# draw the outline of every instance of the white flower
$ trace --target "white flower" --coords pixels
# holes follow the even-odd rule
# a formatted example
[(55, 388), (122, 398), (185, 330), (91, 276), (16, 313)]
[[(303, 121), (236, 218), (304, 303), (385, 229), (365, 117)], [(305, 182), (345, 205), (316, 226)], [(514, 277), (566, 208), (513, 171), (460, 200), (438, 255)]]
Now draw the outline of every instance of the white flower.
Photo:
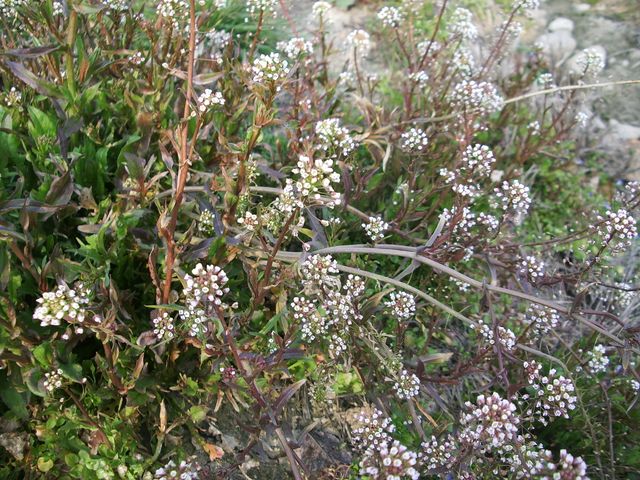
[(203, 210), (200, 214), (197, 223), (198, 232), (205, 235), (212, 235), (215, 231), (215, 217), (213, 212), (209, 210)]
[(166, 311), (161, 312), (157, 312), (152, 321), (154, 328), (152, 329), (158, 340), (168, 340), (174, 337), (174, 328), (173, 317)]
[(472, 14), (468, 9), (462, 8), (456, 8), (450, 19), (449, 30), (455, 35), (459, 35), (465, 40), (475, 40), (478, 35), (478, 31), (472, 20)]
[(404, 20), (404, 15), (401, 9), (397, 7), (385, 6), (377, 13), (378, 19), (384, 24), (382, 25), (392, 28), (398, 28)]
[(332, 9), (332, 5), (328, 2), (324, 1), (316, 1), (312, 6), (312, 16), (317, 19), (324, 18), (327, 12)]
[(472, 80), (463, 80), (454, 87), (453, 91), (450, 95), (450, 99), (453, 106), (459, 109), (468, 111), (479, 114), (486, 115), (496, 112), (502, 109), (504, 102), (503, 98), (499, 95), (495, 87), (491, 84), (487, 82), (479, 82)]
[(588, 354), (589, 359), (588, 366), (592, 373), (595, 374), (601, 373), (606, 371), (610, 361), (606, 354), (606, 350), (604, 346), (600, 344), (594, 346), (592, 350)]
[(368, 478), (384, 480), (399, 480), (403, 479), (418, 480), (421, 476), (415, 467), (417, 464), (417, 454), (406, 447), (396, 440), (391, 441), (382, 442), (376, 447), (371, 447), (366, 450), (364, 456), (359, 464), (360, 474)]
[(201, 308), (208, 312), (214, 311), (214, 307), (221, 307), (222, 303), (221, 299), (224, 294), (228, 293), (229, 289), (223, 286), (229, 281), (226, 273), (219, 266), (208, 265), (205, 267), (199, 262), (190, 274), (185, 275), (184, 280), (186, 285), (183, 291), (187, 307), (193, 310)]
[(425, 131), (421, 129), (417, 128), (412, 128), (401, 135), (401, 142), (400, 146), (403, 151), (410, 153), (422, 153), (426, 148), (428, 144), (428, 138)]
[(607, 211), (605, 217), (597, 217), (600, 223), (597, 227), (597, 232), (601, 240), (601, 246), (609, 246), (614, 254), (622, 252), (631, 245), (631, 241), (636, 238), (638, 233), (635, 220), (626, 209), (620, 209), (615, 212), (611, 211)]
[(496, 188), (494, 191), (496, 199), (492, 203), (493, 208), (501, 208), (505, 213), (522, 214), (527, 212), (531, 204), (531, 199), (529, 195), (530, 190), (527, 186), (522, 184), (517, 180), (513, 180), (510, 182), (504, 181), (500, 188)]
[(579, 72), (585, 77), (595, 77), (599, 75), (605, 67), (605, 61), (603, 55), (596, 49), (592, 48), (588, 48), (583, 50), (581, 55), (578, 59), (578, 64)]
[(371, 47), (370, 35), (365, 31), (360, 29), (356, 29), (350, 33), (347, 37), (346, 41), (352, 48), (357, 50), (358, 53), (364, 56), (367, 55)]
[(384, 238), (385, 234), (389, 227), (389, 224), (384, 221), (379, 215), (374, 217), (369, 217), (368, 223), (363, 223), (362, 226), (369, 237), (374, 243), (381, 240)]
[(400, 291), (398, 292), (391, 292), (389, 300), (385, 302), (385, 306), (390, 309), (392, 314), (398, 317), (399, 319), (404, 320), (411, 318), (415, 315), (416, 307), (415, 298), (407, 292)]
[(262, 84), (273, 83), (284, 80), (287, 76), (290, 70), (287, 60), (280, 57), (279, 53), (273, 52), (267, 55), (261, 54), (253, 63), (252, 70), (254, 82)]
[(396, 395), (399, 399), (403, 400), (412, 398), (418, 395), (420, 390), (420, 379), (414, 374), (412, 374), (406, 370), (402, 370), (398, 375), (398, 378), (393, 387), (396, 393)]
[(256, 230), (259, 225), (259, 221), (258, 216), (248, 211), (246, 211), (244, 217), (238, 218), (237, 222), (245, 227), (248, 231), (252, 232)]
[(200, 476), (199, 472), (201, 468), (196, 462), (194, 457), (187, 461), (184, 460), (177, 464), (176, 464), (174, 460), (170, 460), (166, 465), (156, 470), (153, 477), (153, 480), (198, 480)]
[(210, 110), (214, 105), (225, 105), (225, 100), (223, 97), (221, 92), (214, 92), (210, 89), (205, 89), (205, 91), (198, 97), (197, 102), (199, 112), (203, 114)]
[(413, 72), (409, 74), (409, 79), (416, 83), (421, 88), (425, 88), (428, 84), (429, 80), (429, 76), (427, 72), (422, 70), (421, 71)]
[(52, 394), (58, 389), (62, 387), (63, 381), (62, 375), (64, 370), (58, 369), (45, 373), (44, 384), (45, 389), (48, 394)]
[(301, 266), (301, 274), (303, 279), (314, 283), (320, 285), (326, 284), (331, 279), (333, 274), (337, 274), (339, 272), (337, 268), (337, 262), (329, 255), (310, 255)]
[(319, 137), (320, 143), (318, 147), (328, 153), (333, 155), (340, 154), (346, 157), (355, 150), (358, 144), (352, 136), (347, 128), (340, 125), (340, 119), (336, 118), (329, 118), (318, 122), (315, 126), (315, 134)]
[(279, 0), (247, 0), (247, 7), (248, 11), (251, 15), (255, 15), (261, 13), (259, 12), (269, 13), (276, 17), (277, 11), (279, 4)]
[(41, 297), (37, 299), (38, 306), (33, 314), (33, 318), (40, 321), (41, 326), (59, 326), (63, 320), (69, 323), (78, 324), (82, 324), (85, 320), (87, 313), (86, 309), (89, 303), (88, 297), (82, 292), (77, 292), (63, 283), (58, 285), (57, 289), (53, 291), (43, 293)]
[(294, 60), (304, 55), (309, 55), (313, 53), (313, 46), (311, 42), (306, 40), (301, 37), (296, 37), (284, 42), (278, 42), (277, 47), (280, 50), (289, 58)]

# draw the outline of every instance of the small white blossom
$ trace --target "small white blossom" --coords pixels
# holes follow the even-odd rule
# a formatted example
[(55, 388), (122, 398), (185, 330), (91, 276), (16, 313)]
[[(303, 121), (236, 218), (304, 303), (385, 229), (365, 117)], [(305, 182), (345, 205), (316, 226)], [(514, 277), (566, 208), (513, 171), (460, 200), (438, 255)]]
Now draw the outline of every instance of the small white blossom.
[(428, 138), (425, 131), (421, 129), (417, 128), (412, 128), (401, 135), (401, 142), (400, 146), (403, 151), (410, 153), (422, 153), (426, 148), (428, 144)]
[(374, 243), (383, 239), (385, 235), (385, 233), (389, 228), (389, 224), (384, 221), (379, 215), (374, 217), (369, 217), (368, 223), (363, 223), (362, 226), (369, 237)]
[(398, 375), (397, 380), (394, 385), (394, 389), (398, 398), (402, 400), (408, 400), (418, 395), (420, 390), (420, 379), (414, 374), (412, 374), (406, 370), (402, 370)]
[(153, 331), (156, 336), (159, 340), (168, 340), (174, 337), (174, 327), (173, 318), (167, 311), (157, 312), (152, 321), (153, 325)]
[(449, 29), (452, 34), (461, 36), (465, 40), (475, 40), (478, 35), (478, 31), (472, 20), (472, 14), (468, 9), (462, 8), (456, 8), (456, 9), (451, 16), (449, 25)]
[(49, 395), (53, 394), (56, 390), (62, 387), (63, 383), (63, 379), (62, 375), (64, 370), (58, 369), (45, 373), (44, 384), (44, 388)]
[(392, 28), (398, 28), (404, 20), (404, 15), (401, 9), (397, 7), (387, 6), (383, 6), (377, 14), (378, 19), (381, 21), (384, 26)]
[(278, 42), (277, 47), (280, 50), (290, 59), (294, 60), (304, 55), (309, 55), (313, 53), (313, 46), (311, 42), (306, 40), (301, 37), (296, 37), (284, 42)]
[(253, 77), (253, 81), (260, 84), (271, 84), (282, 81), (286, 78), (289, 72), (289, 65), (286, 59), (281, 58), (279, 54), (275, 52), (273, 52), (267, 55), (262, 53), (257, 59), (254, 60), (252, 68)]
[(215, 306), (222, 306), (221, 297), (230, 290), (224, 286), (228, 281), (226, 273), (219, 266), (208, 265), (205, 267), (199, 262), (190, 274), (185, 275), (184, 280), (186, 285), (183, 292), (188, 309), (194, 310), (200, 308), (210, 312)]
[(198, 109), (201, 114), (203, 114), (210, 110), (213, 106), (218, 105), (225, 105), (225, 100), (221, 92), (214, 92), (210, 89), (205, 89), (205, 91), (198, 97), (197, 102)]
[(592, 373), (595, 374), (601, 373), (606, 371), (610, 361), (606, 354), (606, 350), (604, 346), (600, 344), (594, 346), (592, 350), (588, 354), (589, 359), (588, 366)]
[(404, 320), (411, 318), (415, 315), (416, 307), (415, 298), (407, 292), (400, 291), (390, 293), (390, 299), (385, 302), (385, 306), (390, 309), (391, 314), (397, 316), (399, 319)]
[(359, 54), (364, 55), (368, 54), (371, 47), (370, 35), (366, 31), (358, 29), (351, 32), (347, 37), (346, 41), (352, 48), (357, 50)]

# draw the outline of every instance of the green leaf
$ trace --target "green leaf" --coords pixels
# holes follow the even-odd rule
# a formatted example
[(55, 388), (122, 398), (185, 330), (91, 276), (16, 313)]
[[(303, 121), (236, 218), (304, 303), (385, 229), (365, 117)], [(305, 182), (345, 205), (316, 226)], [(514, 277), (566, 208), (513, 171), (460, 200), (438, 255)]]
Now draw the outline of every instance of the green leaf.
[(60, 364), (59, 368), (63, 371), (63, 376), (75, 382), (82, 383), (83, 379), (83, 374), (82, 367), (78, 364)]
[(7, 376), (6, 372), (0, 372), (0, 397), (9, 409), (20, 419), (27, 419), (29, 415), (27, 408), (27, 395), (19, 393), (13, 384), (12, 384)]
[(189, 414), (194, 423), (198, 423), (202, 421), (206, 418), (207, 410), (207, 408), (203, 406), (194, 406), (189, 409)]

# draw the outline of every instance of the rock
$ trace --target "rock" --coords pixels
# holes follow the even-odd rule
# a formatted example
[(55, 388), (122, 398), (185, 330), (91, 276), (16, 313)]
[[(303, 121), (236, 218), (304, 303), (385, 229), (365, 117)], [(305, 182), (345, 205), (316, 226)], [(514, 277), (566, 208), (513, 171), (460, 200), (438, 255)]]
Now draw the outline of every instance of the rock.
[(614, 138), (622, 140), (640, 140), (640, 127), (620, 122), (614, 119), (610, 119), (609, 125), (610, 135)]
[(536, 42), (541, 48), (543, 53), (553, 62), (557, 64), (569, 58), (576, 48), (577, 44), (570, 31), (566, 30), (557, 30), (557, 31), (546, 33), (539, 36)]
[(557, 17), (551, 22), (547, 28), (550, 32), (565, 31), (572, 32), (574, 28), (574, 22), (568, 18), (562, 17)]
[[(567, 61), (566, 68), (569, 72), (576, 74), (581, 73), (584, 67), (585, 50), (582, 50), (574, 55)], [(587, 48), (596, 52), (597, 52), (603, 60), (603, 62), (606, 66), (607, 58), (607, 51), (603, 46), (599, 45), (595, 45)]]
[(578, 13), (584, 13), (590, 10), (591, 9), (591, 5), (584, 3), (580, 3), (575, 5), (574, 6), (574, 10)]

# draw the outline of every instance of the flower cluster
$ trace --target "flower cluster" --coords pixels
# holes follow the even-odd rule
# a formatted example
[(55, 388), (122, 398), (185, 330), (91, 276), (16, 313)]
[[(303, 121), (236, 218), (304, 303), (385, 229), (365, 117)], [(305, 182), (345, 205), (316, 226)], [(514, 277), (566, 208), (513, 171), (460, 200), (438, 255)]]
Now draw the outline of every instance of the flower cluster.
[(159, 0), (156, 8), (159, 16), (164, 17), (170, 19), (174, 22), (178, 22), (182, 18), (185, 16), (189, 9), (189, 4), (187, 0)]
[(390, 295), (390, 299), (385, 302), (385, 306), (390, 309), (390, 313), (400, 319), (405, 320), (411, 318), (415, 315), (416, 309), (415, 297), (403, 291), (393, 292)]
[(336, 118), (330, 118), (318, 122), (315, 126), (315, 132), (320, 141), (319, 148), (326, 152), (333, 153), (339, 153), (345, 157), (355, 150), (357, 143), (347, 128), (340, 125), (340, 120)]
[(410, 399), (418, 395), (420, 390), (420, 380), (416, 375), (411, 373), (406, 370), (401, 370), (397, 376), (397, 380), (394, 384), (394, 388), (397, 397), (401, 400)]
[(257, 215), (250, 212), (251, 211), (246, 211), (243, 217), (237, 218), (237, 222), (245, 227), (248, 231), (252, 232), (256, 230), (260, 223)]
[(449, 23), (449, 29), (451, 33), (460, 37), (465, 40), (472, 40), (476, 39), (478, 35), (478, 31), (472, 20), (472, 14), (468, 9), (462, 8), (456, 8), (456, 9), (451, 16)]
[(208, 312), (212, 311), (215, 306), (222, 306), (221, 297), (230, 290), (224, 286), (229, 280), (225, 272), (219, 266), (208, 265), (205, 267), (199, 262), (190, 274), (185, 275), (184, 280), (186, 285), (183, 292), (188, 310), (194, 310), (200, 308)]
[(397, 7), (388, 6), (384, 6), (377, 14), (378, 19), (381, 21), (384, 26), (391, 28), (398, 28), (404, 20), (404, 15), (401, 9)]
[(496, 198), (492, 203), (493, 208), (500, 208), (506, 213), (512, 213), (516, 215), (521, 215), (526, 214), (531, 204), (530, 191), (528, 187), (517, 180), (513, 180), (510, 182), (504, 181), (500, 188), (495, 188), (494, 193)]
[(182, 323), (186, 331), (187, 335), (197, 338), (203, 338), (207, 332), (208, 317), (204, 309), (197, 307), (186, 309), (180, 309), (178, 313)]
[(0, 15), (5, 18), (15, 17), (19, 8), (28, 4), (28, 0), (0, 0)]
[(214, 105), (225, 105), (225, 100), (221, 92), (214, 92), (210, 89), (205, 89), (205, 91), (198, 97), (197, 102), (199, 112), (203, 114), (210, 110)]
[(294, 60), (304, 55), (309, 55), (313, 53), (313, 47), (312, 42), (308, 41), (301, 37), (296, 37), (284, 42), (278, 42), (277, 46), (278, 50), (281, 50), (289, 59)]
[(129, 0), (102, 0), (102, 3), (110, 10), (117, 12), (121, 12), (125, 11), (129, 9)]
[(594, 346), (592, 350), (588, 352), (589, 361), (588, 362), (588, 366), (590, 370), (594, 374), (602, 373), (606, 371), (610, 361), (606, 354), (606, 350), (604, 345), (599, 344)]
[(174, 460), (170, 460), (166, 465), (156, 470), (153, 477), (154, 480), (197, 480), (200, 476), (199, 472), (201, 467), (196, 463), (195, 458), (184, 460), (177, 465)]
[[(509, 329), (498, 325), (497, 330), (497, 341), (500, 346), (507, 351), (514, 351), (516, 344), (516, 335)], [(494, 330), (490, 326), (483, 322), (479, 322), (476, 326), (473, 327), (483, 338), (486, 343), (490, 345), (496, 345), (496, 340)]]
[[(545, 425), (555, 418), (569, 418), (569, 412), (576, 408), (577, 397), (574, 395), (575, 387), (571, 380), (561, 375), (558, 375), (556, 369), (550, 369), (547, 375), (542, 375), (541, 370), (542, 366), (538, 363), (534, 361), (524, 363), (525, 370), (527, 374), (527, 378), (529, 385), (533, 388), (534, 392), (531, 397), (534, 404), (527, 409), (526, 414), (535, 418)], [(521, 399), (526, 400), (530, 398), (528, 394), (524, 394)]]
[(53, 394), (57, 389), (61, 388), (63, 383), (63, 379), (62, 375), (64, 370), (58, 368), (58, 369), (45, 373), (44, 383), (43, 383), (45, 391), (49, 394)]
[(153, 325), (153, 331), (156, 336), (160, 341), (165, 340), (170, 340), (174, 335), (174, 325), (173, 318), (167, 311), (157, 312), (152, 321)]
[(597, 228), (597, 233), (601, 238), (603, 247), (607, 245), (611, 248), (612, 253), (619, 253), (623, 251), (631, 245), (631, 241), (637, 237), (638, 233), (635, 220), (626, 209), (620, 209), (615, 212), (611, 211), (607, 211), (604, 218), (599, 215), (598, 219), (600, 223)]
[(483, 177), (489, 176), (492, 170), (495, 159), (494, 154), (488, 146), (480, 144), (475, 144), (473, 145), (468, 145), (462, 155), (462, 169), (467, 172), (471, 172)]
[(414, 480), (419, 480), (419, 473), (415, 467), (417, 463), (417, 454), (395, 440), (394, 441), (382, 444), (377, 448), (369, 448), (365, 453), (359, 465), (361, 474), (367, 475), (374, 479), (399, 480), (407, 478)]
[(313, 302), (305, 297), (301, 297), (295, 296), (290, 305), (293, 314), (293, 318), (300, 323), (301, 327), (302, 335), (303, 340), (309, 342), (316, 340), (317, 337), (322, 337), (327, 333), (329, 325), (326, 317), (320, 314)]
[(501, 110), (504, 104), (504, 100), (491, 83), (485, 82), (479, 82), (472, 80), (463, 80), (456, 84), (450, 96), (450, 100), (453, 106), (458, 109), (481, 115), (487, 115)]
[(491, 447), (500, 447), (514, 440), (517, 436), (518, 427), (520, 420), (516, 412), (517, 406), (507, 399), (501, 398), (499, 394), (495, 392), (489, 396), (479, 395), (475, 403), (465, 402), (466, 413), (461, 416), (460, 421), (463, 428), (459, 436), (460, 440), (464, 443), (483, 451)]
[(413, 72), (409, 74), (409, 79), (416, 83), (420, 88), (425, 88), (428, 84), (429, 80), (429, 76), (427, 72), (423, 70)]
[(20, 91), (15, 88), (17, 87), (11, 87), (10, 91), (4, 95), (4, 100), (5, 104), (8, 108), (19, 106), (22, 99), (22, 95)]
[(383, 220), (381, 216), (375, 216), (369, 217), (368, 223), (363, 223), (362, 226), (365, 230), (366, 233), (373, 242), (377, 242), (383, 239), (385, 235), (385, 232), (389, 229), (389, 224)]
[(450, 469), (455, 460), (455, 456), (457, 448), (457, 443), (454, 437), (447, 435), (444, 440), (439, 440), (433, 435), (429, 441), (422, 443), (421, 457), (425, 470), (430, 473), (436, 470), (445, 468)]
[(33, 314), (33, 318), (40, 321), (40, 325), (44, 327), (49, 326), (59, 326), (63, 320), (69, 323), (75, 324), (77, 333), (82, 333), (82, 325), (88, 317), (87, 310), (89, 303), (88, 295), (83, 292), (84, 288), (80, 285), (78, 290), (69, 288), (67, 284), (61, 283), (54, 291), (48, 292), (44, 292), (41, 297), (37, 299), (38, 306)]
[(338, 203), (341, 197), (339, 192), (335, 191), (332, 185), (340, 182), (340, 174), (334, 170), (334, 159), (312, 159), (301, 154), (295, 168), (291, 171), (298, 176), (294, 184), (299, 194), (305, 199), (310, 198), (316, 200), (320, 200), (321, 196), (320, 192), (322, 188), (331, 198), (334, 205)]
[(536, 258), (535, 256), (529, 255), (522, 259), (519, 264), (518, 269), (521, 274), (526, 275), (533, 283), (541, 279), (544, 275), (544, 263)]
[(583, 76), (588, 77), (595, 77), (599, 75), (605, 67), (604, 59), (601, 53), (597, 50), (593, 48), (586, 48), (582, 53), (578, 60), (578, 67)]
[(425, 132), (421, 129), (415, 128), (411, 128), (409, 131), (405, 132), (401, 135), (401, 142), (400, 146), (403, 151), (410, 153), (421, 153), (425, 149), (428, 144), (428, 138)]
[(362, 55), (366, 55), (369, 51), (371, 47), (371, 43), (370, 36), (366, 31), (359, 29), (353, 31), (348, 35), (346, 40), (347, 44), (358, 51)]
[(362, 315), (358, 309), (358, 299), (363, 293), (365, 289), (365, 284), (361, 277), (349, 274), (346, 281), (342, 287), (342, 291), (336, 290), (328, 290), (324, 299), (324, 303), (323, 307), (327, 313), (332, 319), (331, 323), (334, 324), (340, 322), (344, 325), (350, 326), (354, 321), (358, 321), (362, 319)]
[[(272, 85), (285, 79), (289, 72), (289, 65), (286, 59), (281, 58), (280, 54), (276, 52), (273, 52), (269, 54), (261, 54), (258, 58), (254, 60), (252, 67), (253, 81), (259, 84), (263, 84)], [(281, 87), (277, 87), (278, 91)]]
[(330, 255), (310, 255), (301, 266), (301, 274), (304, 280), (308, 281), (320, 286), (330, 282), (332, 274), (338, 274), (337, 263)]
[(324, 1), (316, 1), (312, 6), (312, 13), (313, 17), (319, 19), (324, 18), (326, 14), (332, 7), (331, 3)]
[(203, 210), (200, 214), (197, 221), (197, 228), (199, 233), (205, 235), (209, 236), (214, 234), (215, 228), (215, 216), (213, 212), (209, 210)]
[(526, 320), (531, 324), (534, 331), (538, 334), (544, 334), (557, 327), (559, 323), (559, 315), (554, 309), (544, 306), (536, 304), (531, 304), (527, 310), (526, 315)]
[(395, 427), (390, 419), (377, 409), (374, 408), (370, 409), (362, 409), (354, 418), (351, 427), (351, 434), (353, 443), (361, 449), (365, 450), (371, 447), (377, 448), (392, 441), (391, 434), (395, 431)]
[(279, 4), (279, 0), (247, 0), (247, 11), (252, 15), (259, 14), (262, 12), (272, 14), (275, 18), (277, 11)]

